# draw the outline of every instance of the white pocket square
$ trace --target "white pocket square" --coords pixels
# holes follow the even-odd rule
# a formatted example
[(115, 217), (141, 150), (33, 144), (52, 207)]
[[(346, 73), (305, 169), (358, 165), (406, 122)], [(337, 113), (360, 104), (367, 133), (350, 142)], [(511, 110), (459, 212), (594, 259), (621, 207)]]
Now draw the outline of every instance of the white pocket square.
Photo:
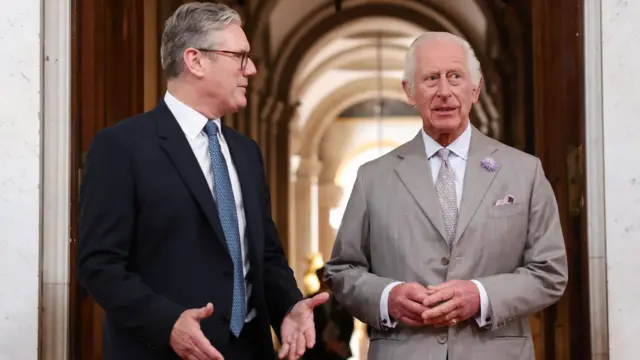
[(513, 204), (515, 202), (515, 198), (511, 195), (507, 195), (502, 199), (497, 200), (494, 206), (498, 206), (507, 205)]

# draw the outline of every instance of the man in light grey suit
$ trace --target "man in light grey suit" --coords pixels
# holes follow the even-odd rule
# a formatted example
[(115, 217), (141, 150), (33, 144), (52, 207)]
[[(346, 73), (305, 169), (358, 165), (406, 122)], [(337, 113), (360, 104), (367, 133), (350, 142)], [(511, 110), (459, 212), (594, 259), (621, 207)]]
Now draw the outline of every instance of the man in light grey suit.
[(554, 194), (538, 159), (487, 137), (469, 123), (471, 106), (477, 101), (482, 85), (480, 65), (468, 43), (454, 35), (443, 33), (426, 33), (414, 41), (407, 55), (403, 85), (410, 103), (418, 109), (423, 120), (423, 129), (409, 142), (360, 168), (338, 233), (331, 260), (326, 264), (325, 279), (336, 297), (355, 317), (373, 326), (368, 359), (437, 360), (534, 360), (534, 353), (528, 316), (556, 302), (564, 292), (568, 278), (565, 247)]

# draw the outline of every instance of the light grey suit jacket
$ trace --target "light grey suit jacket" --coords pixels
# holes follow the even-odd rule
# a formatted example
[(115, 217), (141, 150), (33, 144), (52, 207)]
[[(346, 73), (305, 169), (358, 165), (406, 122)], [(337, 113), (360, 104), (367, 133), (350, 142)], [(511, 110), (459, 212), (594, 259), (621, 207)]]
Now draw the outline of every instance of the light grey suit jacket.
[[(446, 233), (421, 134), (402, 146), (360, 168), (334, 246), (331, 260), (326, 263), (325, 279), (336, 297), (355, 317), (374, 327), (369, 348), (369, 359), (438, 360), (451, 360), (535, 360), (528, 316), (556, 302), (564, 292), (568, 276), (565, 248), (555, 196), (538, 159), (487, 137), (473, 127), (455, 241), (451, 247), (446, 240)], [(478, 279), (487, 291), (492, 313), (490, 329), (480, 329), (473, 318), (450, 328), (410, 327), (400, 324), (394, 329), (385, 330), (380, 323), (380, 302), (383, 289), (393, 281), (416, 282), (426, 285), (435, 285), (451, 279)], [(481, 166), (482, 159), (493, 158), (498, 164), (498, 171), (490, 171)], [(513, 204), (496, 206), (496, 202), (510, 195), (515, 199)]]

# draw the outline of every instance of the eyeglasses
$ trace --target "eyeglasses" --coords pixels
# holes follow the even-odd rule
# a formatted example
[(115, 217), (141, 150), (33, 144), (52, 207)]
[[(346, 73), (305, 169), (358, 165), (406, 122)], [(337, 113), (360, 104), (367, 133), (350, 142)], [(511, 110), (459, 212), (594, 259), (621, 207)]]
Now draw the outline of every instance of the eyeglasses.
[(241, 64), (241, 68), (243, 71), (246, 67), (250, 58), (252, 62), (255, 62), (255, 57), (252, 53), (244, 51), (240, 52), (231, 51), (225, 50), (211, 49), (201, 48), (197, 48), (198, 51), (205, 52), (212, 52), (226, 54), (231, 55), (236, 58), (240, 60)]

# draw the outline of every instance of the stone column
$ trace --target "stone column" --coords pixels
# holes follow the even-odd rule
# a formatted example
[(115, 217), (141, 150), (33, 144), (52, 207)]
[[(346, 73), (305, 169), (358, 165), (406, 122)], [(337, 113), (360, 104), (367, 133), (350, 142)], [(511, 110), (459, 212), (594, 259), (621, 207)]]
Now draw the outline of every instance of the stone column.
[(290, 206), (295, 212), (295, 230), (290, 236), (289, 240), (294, 250), (291, 254), (289, 261), (295, 273), (296, 278), (301, 289), (304, 289), (303, 279), (308, 267), (308, 257), (318, 252), (318, 238), (319, 234), (318, 223), (318, 177), (321, 167), (320, 161), (314, 156), (309, 157), (300, 158), (297, 168), (296, 176), (293, 180), (294, 193), (290, 201)]
[[(71, 170), (73, 162), (69, 156), (73, 142), (70, 119), (71, 115), (71, 88), (69, 82), (71, 74), (71, 57), (69, 51), (71, 44), (71, 1), (46, 1), (44, 5), (44, 71), (43, 88), (44, 102), (43, 135), (44, 172), (41, 185), (43, 192), (41, 202), (43, 216), (40, 225), (42, 229), (40, 254), (41, 264), (40, 335), (39, 344), (29, 344), (27, 348), (25, 340), (34, 336), (34, 329), (30, 328), (31, 322), (20, 316), (6, 316), (20, 325), (16, 328), (23, 330), (28, 334), (26, 338), (20, 339), (5, 337), (9, 342), (5, 350), (13, 349), (6, 353), (0, 343), (0, 353), (7, 355), (9, 359), (36, 359), (38, 350), (40, 351), (40, 360), (69, 359), (70, 319), (76, 318), (79, 314), (69, 314), (69, 302), (73, 287), (70, 283), (70, 272), (75, 269), (69, 258), (71, 251), (77, 244), (77, 238), (70, 239), (71, 203), (75, 197), (71, 195)], [(35, 291), (32, 298), (26, 298), (13, 287), (10, 293), (25, 306), (30, 308), (37, 297)], [(20, 275), (16, 280), (23, 284), (35, 284), (29, 279), (20, 277), (28, 274), (23, 268), (14, 264), (12, 271)], [(4, 328), (0, 332), (20, 336), (21, 331), (14, 331)], [(25, 234), (27, 229), (36, 231), (36, 228), (23, 227), (20, 233)], [(18, 67), (32, 70), (26, 63), (21, 63)], [(27, 253), (14, 249), (23, 255), (27, 260)], [(23, 128), (22, 133), (32, 133)], [(25, 121), (21, 117), (20, 124)], [(18, 311), (23, 314), (31, 313)]]
[(330, 259), (331, 253), (335, 239), (336, 232), (332, 227), (330, 223), (330, 213), (332, 209), (338, 206), (342, 197), (342, 188), (336, 185), (332, 182), (321, 183), (319, 190), (319, 217), (318, 221), (319, 227), (319, 250), (322, 255), (325, 262)]

